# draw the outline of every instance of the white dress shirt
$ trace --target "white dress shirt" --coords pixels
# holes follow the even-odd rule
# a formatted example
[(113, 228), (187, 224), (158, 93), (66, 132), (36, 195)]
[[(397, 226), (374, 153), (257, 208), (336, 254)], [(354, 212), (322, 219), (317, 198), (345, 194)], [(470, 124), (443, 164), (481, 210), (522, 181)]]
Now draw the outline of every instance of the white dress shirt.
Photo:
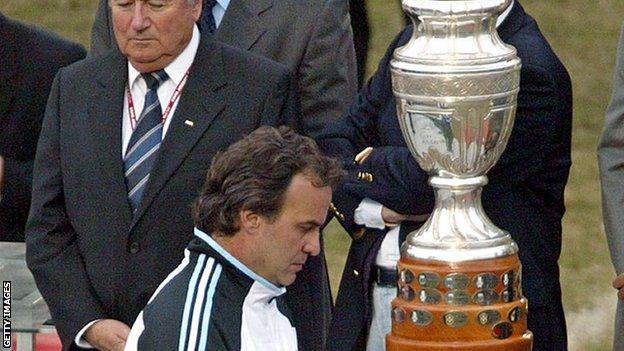
[(222, 20), (229, 5), (230, 1), (231, 0), (217, 0), (217, 2), (213, 8), (212, 11), (215, 22), (215, 26), (218, 28)]
[[(193, 29), (193, 35), (188, 45), (177, 58), (164, 68), (169, 78), (158, 87), (157, 93), (163, 114), (173, 95), (174, 92), (191, 66), (195, 57), (199, 43), (200, 35), (196, 24)], [(128, 78), (134, 106), (135, 114), (137, 118), (141, 115), (147, 91), (147, 85), (140, 72), (135, 69), (129, 61), (128, 64)], [(124, 156), (133, 131), (132, 124), (130, 120), (127, 91), (124, 96), (124, 103), (122, 125), (122, 154)], [(162, 138), (164, 139), (180, 99), (177, 99), (163, 125)]]
[[(200, 35), (197, 25), (194, 25), (192, 37), (188, 45), (177, 58), (164, 68), (169, 78), (158, 87), (157, 94), (163, 113), (172, 97), (174, 92), (193, 62), (199, 45)], [(141, 114), (147, 90), (146, 82), (128, 60), (128, 79), (137, 118)], [(124, 95), (124, 102), (122, 118), (122, 154), (124, 156), (133, 131), (128, 108), (127, 90)], [(74, 339), (75, 344), (82, 348), (93, 348), (90, 344), (84, 340), (83, 336), (87, 329), (99, 320), (94, 320), (81, 329)], [(179, 101), (179, 98), (173, 106), (163, 126), (162, 138), (164, 138), (176, 109)]]

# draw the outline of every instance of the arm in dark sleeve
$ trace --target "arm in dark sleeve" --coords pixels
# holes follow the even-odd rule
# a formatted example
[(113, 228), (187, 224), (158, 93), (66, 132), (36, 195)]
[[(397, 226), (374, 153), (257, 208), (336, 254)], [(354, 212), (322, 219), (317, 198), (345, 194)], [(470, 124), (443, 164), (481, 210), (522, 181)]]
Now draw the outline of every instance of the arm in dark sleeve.
[[(430, 213), (433, 206), (434, 198), (432, 188), (428, 183), (429, 175), (419, 167), (417, 162), (406, 147), (396, 146), (384, 146), (374, 149), (369, 157), (351, 173), (355, 177), (350, 177), (348, 185), (351, 191), (378, 202), (395, 211), (404, 214), (420, 215)], [(368, 173), (372, 176), (367, 180), (365, 175), (360, 175)]]
[[(531, 183), (536, 181), (535, 177), (538, 173), (541, 178), (548, 177), (548, 172), (560, 173), (565, 172), (567, 177), (570, 165), (571, 114), (572, 106), (569, 79), (566, 72), (555, 73), (541, 66), (525, 63), (522, 68), (516, 115), (514, 125), (507, 146), (500, 159), (488, 174), (492, 187), (502, 183)], [(555, 74), (564, 74), (565, 77), (555, 78)], [(557, 82), (568, 82), (565, 86)], [(545, 178), (540, 182), (548, 182)]]
[(100, 0), (91, 32), (91, 46), (89, 56), (94, 56), (113, 48), (117, 48), (116, 41), (113, 34), (112, 29), (110, 8), (108, 5), (108, 0)]
[(303, 133), (308, 136), (313, 137), (317, 136), (327, 124), (338, 119), (341, 114), (347, 109), (357, 91), (356, 68), (352, 31), (349, 20), (347, 0), (329, 0), (324, 2), (324, 5), (314, 20), (315, 26), (313, 30), (297, 73), (298, 77), (298, 88), (301, 95)]
[(37, 285), (49, 307), (64, 345), (71, 345), (76, 335), (88, 322), (107, 317), (99, 301), (93, 293), (77, 243), (77, 236), (66, 213), (61, 166), (60, 143), (60, 108), (59, 100), (61, 93), (59, 88), (63, 70), (60, 70), (55, 79), (46, 110), (35, 160), (33, 186), (33, 195), (31, 209), (26, 231), (26, 257), (28, 266), (35, 278)]
[(299, 96), (294, 87), (294, 81), (291, 75), (283, 69), (280, 74), (279, 78), (275, 84), (270, 90), (270, 94), (265, 102), (261, 117), (261, 124), (274, 126), (285, 125), (290, 127), (301, 134), (301, 113)]
[(335, 208), (334, 215), (351, 236), (357, 237), (362, 227), (355, 223), (354, 218), (355, 210), (364, 198), (369, 198), (399, 213), (416, 215), (429, 214), (433, 208), (434, 200), (433, 190), (428, 184), (428, 175), (418, 165), (414, 158), (406, 147), (392, 146), (376, 147), (368, 158), (359, 165), (353, 164), (347, 167), (349, 171), (346, 178), (334, 193), (333, 200)]
[(392, 91), (390, 72), (390, 62), (395, 49), (409, 40), (413, 28), (409, 26), (395, 37), (379, 64), (377, 70), (360, 92), (345, 114), (337, 121), (333, 122), (326, 126), (320, 135), (316, 138), (321, 148), (326, 154), (350, 161), (354, 156), (365, 148), (370, 146), (374, 147), (383, 146), (377, 126), (382, 109), (390, 103), (394, 103), (394, 97)]
[[(419, 166), (405, 147), (384, 145), (378, 130), (379, 116), (389, 104), (394, 104), (390, 74), (390, 62), (395, 49), (408, 41), (412, 33), (412, 28), (410, 25), (393, 40), (373, 77), (367, 83), (342, 119), (329, 125), (317, 139), (321, 148), (326, 154), (341, 158), (345, 167), (349, 172), (349, 176), (335, 192), (334, 200), (338, 219), (348, 232), (353, 233), (360, 227), (353, 222), (353, 213), (363, 198), (368, 197), (398, 212), (408, 214), (420, 214), (429, 213), (433, 202), (433, 194), (427, 182), (428, 176)], [(373, 153), (362, 163), (358, 165), (353, 162), (355, 155), (368, 146), (374, 147)], [(363, 173), (372, 174), (372, 181), (367, 180)]]

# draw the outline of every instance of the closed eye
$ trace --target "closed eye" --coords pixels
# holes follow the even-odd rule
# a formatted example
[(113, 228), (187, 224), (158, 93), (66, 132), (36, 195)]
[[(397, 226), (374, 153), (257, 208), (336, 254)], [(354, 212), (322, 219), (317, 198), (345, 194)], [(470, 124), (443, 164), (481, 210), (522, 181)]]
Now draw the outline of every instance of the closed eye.
[(311, 222), (306, 222), (301, 224), (298, 226), (300, 230), (304, 233), (307, 233), (312, 232), (318, 230), (321, 226), (321, 224), (313, 221), (309, 221)]

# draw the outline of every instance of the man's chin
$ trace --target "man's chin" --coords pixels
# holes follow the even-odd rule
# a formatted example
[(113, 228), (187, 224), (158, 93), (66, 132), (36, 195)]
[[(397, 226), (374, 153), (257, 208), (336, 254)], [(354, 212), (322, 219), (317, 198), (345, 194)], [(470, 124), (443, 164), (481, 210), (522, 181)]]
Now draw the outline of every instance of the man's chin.
[(166, 62), (159, 57), (155, 57), (154, 55), (129, 55), (128, 58), (133, 67), (142, 73), (151, 72), (164, 68), (170, 62)]
[(281, 278), (280, 285), (284, 286), (288, 286), (294, 283), (296, 279), (297, 274), (296, 273), (292, 273), (292, 274), (282, 279)]

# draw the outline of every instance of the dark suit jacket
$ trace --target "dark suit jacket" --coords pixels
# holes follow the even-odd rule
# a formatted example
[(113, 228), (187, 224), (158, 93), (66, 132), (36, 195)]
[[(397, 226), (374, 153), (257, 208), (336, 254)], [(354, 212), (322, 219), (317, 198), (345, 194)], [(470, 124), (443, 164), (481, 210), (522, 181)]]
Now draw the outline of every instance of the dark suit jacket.
[[(520, 249), (520, 258), (523, 265), (523, 289), (533, 312), (542, 307), (549, 309), (544, 326), (538, 315), (529, 313), (529, 327), (536, 335), (536, 351), (549, 344), (548, 349), (565, 349), (565, 323), (561, 307), (558, 265), (561, 243), (561, 220), (564, 213), (564, 190), (571, 163), (570, 152), (572, 109), (572, 96), (569, 76), (532, 19), (516, 1), (513, 9), (498, 29), (501, 39), (516, 48), (522, 64), (516, 119), (507, 147), (499, 161), (488, 174), (490, 183), (483, 190), (484, 210), (496, 225), (510, 232)], [(328, 153), (342, 156), (352, 169), (349, 177), (335, 194), (334, 201), (341, 222), (350, 233), (365, 234), (352, 244), (338, 296), (328, 345), (330, 350), (351, 350), (364, 341), (370, 320), (369, 290), (371, 265), (383, 239), (383, 232), (368, 230), (362, 231), (353, 221), (353, 212), (365, 196), (401, 213), (418, 214), (430, 213), (434, 204), (433, 192), (427, 182), (428, 176), (418, 165), (407, 149), (397, 120), (395, 101), (392, 93), (389, 64), (394, 49), (408, 42), (413, 31), (410, 25), (391, 44), (377, 71), (341, 121), (328, 127), (319, 140), (323, 149)], [(353, 156), (369, 145), (376, 149), (362, 165), (353, 165)], [(370, 183), (358, 180), (357, 172), (370, 172), (375, 179)]]
[[(338, 119), (348, 107), (357, 91), (356, 70), (352, 34), (348, 13), (348, 0), (232, 0), (214, 36), (220, 41), (269, 58), (287, 66), (294, 78), (295, 89), (299, 93), (303, 118), (297, 122), (297, 130), (306, 135), (314, 137), (330, 122)], [(326, 340), (325, 332), (329, 327), (332, 302), (324, 254), (309, 258), (305, 267), (287, 293), (294, 313), (308, 316), (306, 326), (298, 326), (299, 340), (308, 340), (306, 350), (321, 350)], [(95, 55), (109, 48), (116, 47), (107, 0), (100, 1), (92, 31), (92, 46), (90, 55)], [(306, 304), (298, 299), (299, 295), (313, 297), (314, 305)]]
[[(262, 125), (292, 125), (298, 113), (293, 94), (291, 78), (285, 67), (261, 57), (215, 42), (208, 34), (203, 34), (188, 80), (162, 144), (139, 208), (133, 216), (128, 202), (121, 153), (122, 110), (127, 73), (127, 60), (117, 51), (85, 60), (60, 70), (55, 79), (46, 111), (36, 158), (32, 206), (27, 228), (27, 262), (50, 309), (65, 349), (69, 348), (78, 331), (93, 319), (112, 318), (131, 325), (158, 285), (180, 261), (193, 232), (190, 205), (197, 195), (214, 154)], [(185, 124), (186, 119), (195, 122), (192, 127)]]
[[(356, 68), (347, 0), (309, 0), (303, 1), (281, 0), (231, 0), (220, 25), (215, 33), (215, 37), (222, 42), (264, 56), (281, 63), (288, 67), (294, 77), (297, 91), (301, 97), (302, 113), (302, 131), (308, 136), (316, 136), (326, 124), (339, 118), (349, 105), (357, 91)], [(107, 0), (100, 0), (98, 9), (91, 33), (92, 45), (90, 55), (95, 55), (116, 46)]]
[(2, 191), (3, 196), (0, 202), (0, 241), (24, 241), (24, 229), (30, 203), (32, 172), (32, 164), (47, 99), (54, 76), (58, 69), (85, 57), (86, 52), (82, 46), (66, 40), (50, 32), (9, 19), (0, 13), (0, 77), (0, 154), (5, 160), (5, 185)]

